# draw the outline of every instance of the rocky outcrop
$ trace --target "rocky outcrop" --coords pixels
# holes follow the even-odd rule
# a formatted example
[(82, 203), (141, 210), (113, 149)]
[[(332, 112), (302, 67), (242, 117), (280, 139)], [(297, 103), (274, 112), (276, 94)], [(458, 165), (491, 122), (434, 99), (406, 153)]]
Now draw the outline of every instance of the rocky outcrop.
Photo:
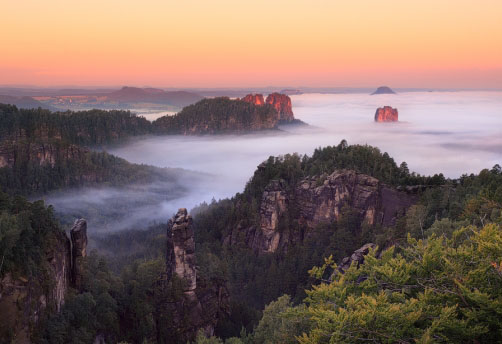
[(378, 108), (375, 113), (375, 117), (374, 118), (375, 122), (394, 122), (398, 121), (398, 110), (389, 106), (385, 106), (382, 108)]
[[(416, 202), (417, 196), (403, 191), (399, 191), (382, 183), (376, 178), (350, 170), (336, 170), (332, 174), (306, 178), (291, 189), (286, 189), (286, 182), (274, 180), (264, 190), (261, 201), (259, 227), (252, 226), (246, 227), (240, 226), (232, 230), (224, 242), (231, 245), (243, 241), (258, 252), (265, 253), (285, 249), (290, 245), (301, 240), (321, 224), (328, 224), (339, 220), (347, 208), (358, 218), (359, 224), (391, 226), (395, 224), (397, 218), (404, 215), (407, 209)], [(298, 224), (300, 231), (291, 230), (288, 226), (281, 226), (281, 221)]]
[(65, 297), (70, 286), (75, 286), (75, 276), (81, 284), (81, 259), (86, 256), (86, 249), (87, 241), (85, 220), (81, 219), (76, 221), (71, 231), (71, 241), (65, 233), (58, 228), (54, 228), (50, 238), (46, 238), (50, 245), (43, 254), (44, 259), (39, 262), (41, 275), (35, 276), (23, 276), (18, 273), (7, 272), (0, 279), (0, 342), (6, 338), (12, 337), (10, 342), (17, 343), (30, 343), (31, 331), (44, 312), (56, 313), (60, 311), (65, 301)]
[(364, 256), (366, 256), (369, 252), (371, 250), (376, 248), (376, 245), (372, 243), (367, 243), (360, 248), (355, 251), (354, 252), (350, 257), (345, 257), (338, 265), (338, 271), (342, 272), (343, 273), (348, 269), (349, 269), (352, 263), (356, 262), (357, 266), (363, 264), (364, 260)]
[(167, 236), (167, 244), (166, 267), (167, 282), (171, 284), (171, 289), (177, 280), (181, 282), (181, 294), (165, 304), (161, 313), (168, 314), (169, 322), (159, 325), (168, 330), (161, 333), (167, 333), (168, 338), (163, 338), (163, 342), (184, 342), (193, 341), (198, 332), (202, 331), (208, 337), (213, 335), (218, 321), (229, 313), (228, 293), (225, 281), (218, 279), (208, 279), (198, 275), (196, 267), (194, 231), (191, 217), (183, 207), (168, 223)]
[(266, 187), (262, 197), (262, 200), (260, 208), (260, 221), (261, 237), (252, 245), (265, 252), (273, 252), (277, 250), (281, 237), (281, 236), (278, 230), (281, 216), (287, 211), (288, 203), (288, 198), (283, 181), (274, 180)]
[(281, 121), (290, 122), (294, 120), (294, 115), (292, 109), (291, 99), (288, 95), (277, 93), (273, 93), (268, 95), (266, 99), (266, 103), (272, 105), (276, 110), (279, 115), (279, 120)]
[(278, 120), (281, 122), (291, 122), (295, 121), (294, 115), (292, 109), (291, 99), (288, 95), (279, 93), (272, 93), (267, 96), (265, 102), (262, 94), (248, 94), (240, 100), (259, 106), (266, 104), (270, 104), (276, 111), (278, 115)]
[(371, 95), (386, 94), (395, 94), (395, 92), (389, 87), (385, 86), (381, 86), (377, 88)]
[(184, 286), (183, 290), (186, 295), (194, 295), (196, 284), (195, 251), (195, 242), (191, 216), (188, 214), (186, 209), (182, 208), (178, 212), (168, 223), (167, 238), (167, 254), (166, 263), (168, 280), (174, 275), (184, 281)]
[(265, 104), (264, 98), (262, 94), (249, 94), (242, 98), (241, 99), (241, 100), (246, 102), (251, 103), (255, 105), (260, 106)]
[(82, 286), (83, 272), (82, 260), (87, 256), (87, 223), (85, 219), (77, 219), (74, 224), (70, 231), (71, 240), (72, 246), (72, 270), (71, 277), (73, 286), (78, 290), (81, 290)]
[(29, 160), (33, 164), (40, 166), (47, 166), (54, 167), (57, 161), (63, 160), (82, 160), (89, 150), (75, 145), (67, 145), (65, 146), (53, 143), (43, 142), (23, 142), (23, 143), (5, 140), (0, 146), (0, 167), (8, 167), (12, 168), (16, 165), (16, 160), (21, 158)]
[(23, 276), (7, 273), (0, 279), (0, 341), (11, 336), (11, 343), (30, 343), (31, 330), (44, 312), (59, 312), (64, 302), (65, 296), (70, 285), (71, 253), (70, 241), (64, 232), (57, 232), (51, 242), (52, 244), (45, 253), (44, 258), (39, 264), (45, 268), (43, 275), (37, 277)]

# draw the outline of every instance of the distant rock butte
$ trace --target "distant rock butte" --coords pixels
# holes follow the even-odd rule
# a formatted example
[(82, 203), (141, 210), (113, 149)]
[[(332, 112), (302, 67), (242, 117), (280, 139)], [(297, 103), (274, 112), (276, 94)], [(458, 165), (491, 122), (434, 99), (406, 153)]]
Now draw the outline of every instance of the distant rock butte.
[(248, 94), (240, 100), (258, 105), (271, 104), (277, 112), (279, 116), (279, 121), (286, 122), (292, 122), (295, 120), (292, 108), (291, 98), (288, 95), (279, 93), (273, 93), (268, 95), (265, 101), (262, 94)]
[(375, 122), (394, 122), (398, 121), (398, 110), (393, 108), (389, 106), (384, 106), (383, 108), (379, 108), (376, 110), (374, 120), (375, 118)]
[(396, 94), (390, 87), (384, 86), (380, 86), (382, 87), (378, 87), (376, 91), (375, 91), (370, 95), (385, 94)]

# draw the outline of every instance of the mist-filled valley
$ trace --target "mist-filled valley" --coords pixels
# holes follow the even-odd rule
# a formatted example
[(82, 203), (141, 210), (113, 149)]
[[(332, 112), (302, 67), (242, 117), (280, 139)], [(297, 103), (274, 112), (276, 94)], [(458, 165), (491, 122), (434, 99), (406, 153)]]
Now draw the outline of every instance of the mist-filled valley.
[[(280, 127), (281, 131), (272, 130), (242, 135), (168, 136), (139, 137), (131, 139), (125, 144), (106, 147), (108, 152), (134, 163), (165, 167), (186, 169), (186, 177), (182, 171), (176, 185), (170, 184), (137, 185), (119, 188), (109, 188), (103, 187), (59, 192), (45, 197), (48, 204), (53, 204), (58, 214), (71, 223), (75, 217), (84, 217), (88, 220), (90, 233), (106, 233), (128, 228), (141, 229), (154, 222), (164, 222), (180, 207), (192, 208), (203, 202), (230, 197), (244, 189), (246, 183), (252, 176), (257, 166), (269, 157), (295, 153), (311, 155), (315, 148), (338, 144), (343, 138), (350, 144), (366, 144), (374, 146), (393, 157), (397, 164), (406, 161), (410, 170), (423, 175), (442, 173), (449, 178), (456, 178), (465, 173), (477, 173), (484, 168), (489, 168), (502, 161), (502, 92), (410, 92), (393, 95), (340, 94), (307, 94), (291, 96), (295, 117), (309, 124), (309, 126), (286, 125)], [(399, 110), (399, 123), (376, 123), (373, 119), (375, 109), (384, 105), (391, 105)]]
[[(236, 100), (226, 97), (204, 98), (173, 113), (152, 108), (133, 111), (99, 109), (63, 112), (0, 104), (0, 309), (0, 341), (28, 337), (35, 343), (166, 343), (228, 344), (297, 343), (300, 335), (309, 343), (321, 343), (316, 334), (333, 325), (335, 335), (352, 344), (353, 333), (370, 340), (383, 325), (383, 339), (400, 327), (405, 342), (415, 342), (433, 332), (445, 338), (475, 338), (475, 342), (495, 342), (500, 335), (481, 324), (498, 328), (500, 288), (494, 288), (502, 277), (500, 259), (502, 213), (501, 92), (404, 92), (396, 95), (314, 94), (289, 95), (274, 92), (268, 95), (250, 94)], [(375, 302), (383, 311), (378, 318), (393, 317), (377, 326), (363, 319), (374, 318)], [(363, 300), (369, 291), (369, 309), (348, 307), (353, 297)], [(470, 314), (472, 325), (464, 326), (463, 311)], [(343, 318), (347, 311), (358, 320), (354, 323)], [(405, 322), (405, 326), (391, 325), (395, 318)], [(319, 309), (330, 311), (319, 319)], [(454, 308), (459, 315), (443, 312)], [(432, 319), (441, 319), (439, 328)]]

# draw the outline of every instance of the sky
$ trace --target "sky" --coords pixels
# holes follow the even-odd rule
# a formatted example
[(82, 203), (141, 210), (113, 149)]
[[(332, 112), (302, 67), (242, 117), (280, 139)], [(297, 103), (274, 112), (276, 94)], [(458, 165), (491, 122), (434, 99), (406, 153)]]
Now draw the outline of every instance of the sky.
[(0, 85), (30, 85), (49, 86), (70, 85), (93, 86), (124, 85), (170, 87), (228, 87), (271, 86), (370, 87), (385, 84), (394, 87), (479, 88), (502, 88), (502, 0), (344, 0), (275, 1), (177, 0), (2, 0), (2, 18), (0, 22)]

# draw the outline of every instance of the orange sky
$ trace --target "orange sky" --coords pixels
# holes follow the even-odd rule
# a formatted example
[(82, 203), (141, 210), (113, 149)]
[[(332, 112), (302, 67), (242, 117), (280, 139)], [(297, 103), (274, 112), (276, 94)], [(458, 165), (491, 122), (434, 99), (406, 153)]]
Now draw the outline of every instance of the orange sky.
[(176, 0), (2, 0), (0, 27), (0, 85), (15, 84), (52, 86), (57, 85), (122, 85), (179, 87), (266, 86), (376, 86), (384, 84), (395, 87), (439, 87), (502, 88), (502, 0), (350, 0), (270, 1)]

